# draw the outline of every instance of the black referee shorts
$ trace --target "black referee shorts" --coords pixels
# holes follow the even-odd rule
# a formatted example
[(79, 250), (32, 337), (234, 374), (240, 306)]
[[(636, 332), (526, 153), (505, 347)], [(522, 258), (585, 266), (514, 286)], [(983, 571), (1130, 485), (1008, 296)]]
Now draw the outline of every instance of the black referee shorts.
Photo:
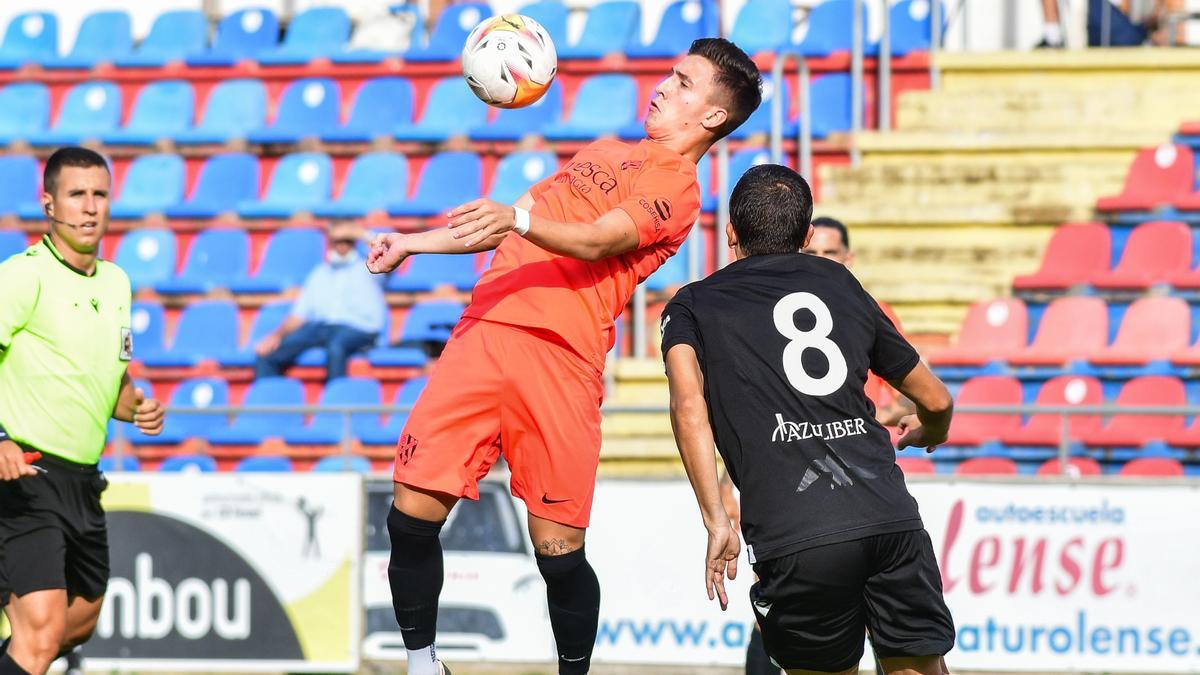
[(868, 631), (877, 655), (881, 658), (944, 655), (952, 649), (956, 637), (952, 618), (943, 598), (940, 574), (928, 534), (923, 529), (868, 537), (858, 540), (821, 546), (754, 564), (759, 580), (753, 585), (750, 595), (767, 652), (782, 668), (839, 672), (857, 665), (863, 657), (864, 630)]
[(17, 596), (41, 590), (65, 589), (68, 595), (94, 599), (104, 595), (109, 574), (109, 560), (106, 521), (99, 499), (108, 482), (95, 465), (82, 465), (42, 453), (43, 457), (34, 463), (47, 471), (13, 481), (0, 482), (0, 547), (3, 551), (3, 566), (9, 590)]

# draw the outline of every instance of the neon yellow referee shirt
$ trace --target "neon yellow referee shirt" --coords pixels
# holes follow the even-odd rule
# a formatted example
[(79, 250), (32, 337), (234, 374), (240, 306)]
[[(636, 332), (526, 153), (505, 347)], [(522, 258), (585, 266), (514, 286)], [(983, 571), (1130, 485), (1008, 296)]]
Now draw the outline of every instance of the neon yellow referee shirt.
[(46, 236), (40, 243), (0, 263), (0, 424), (14, 440), (71, 461), (87, 464), (97, 463), (106, 441), (106, 425), (113, 412), (132, 351), (130, 324), (131, 287), (127, 275), (117, 265), (98, 259), (95, 272), (89, 276), (65, 262)]

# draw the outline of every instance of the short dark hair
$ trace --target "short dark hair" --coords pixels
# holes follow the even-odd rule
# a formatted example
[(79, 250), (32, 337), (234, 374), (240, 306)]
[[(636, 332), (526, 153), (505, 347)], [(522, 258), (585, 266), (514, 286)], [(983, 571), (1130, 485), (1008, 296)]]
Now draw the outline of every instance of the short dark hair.
[(812, 220), (812, 225), (814, 228), (823, 227), (836, 230), (840, 235), (843, 246), (848, 250), (850, 249), (850, 239), (847, 227), (840, 221), (832, 217), (822, 216)]
[(748, 255), (757, 255), (781, 253), (799, 253), (810, 226), (813, 208), (811, 189), (803, 177), (789, 167), (773, 164), (764, 164), (750, 168), (739, 180), (733, 190), (730, 200), (730, 218), (741, 249)]
[(762, 78), (757, 66), (745, 52), (733, 43), (723, 38), (701, 38), (692, 42), (688, 54), (700, 56), (711, 63), (716, 71), (714, 81), (728, 100), (721, 101), (728, 113), (728, 120), (716, 129), (717, 139), (725, 137), (739, 126), (757, 109), (761, 102)]
[(50, 156), (45, 165), (43, 175), (43, 188), (46, 193), (54, 194), (57, 186), (57, 180), (62, 169), (66, 167), (77, 167), (81, 168), (102, 167), (107, 171), (109, 170), (106, 160), (98, 153), (90, 149), (74, 146), (60, 148)]

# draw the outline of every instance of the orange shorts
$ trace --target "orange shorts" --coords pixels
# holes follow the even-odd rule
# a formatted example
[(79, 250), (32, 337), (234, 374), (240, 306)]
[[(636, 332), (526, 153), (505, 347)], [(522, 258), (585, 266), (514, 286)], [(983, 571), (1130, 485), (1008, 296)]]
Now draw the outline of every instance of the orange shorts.
[(604, 390), (602, 376), (567, 346), (546, 335), (507, 324), (464, 318), (457, 326), (408, 419), (398, 443), (394, 475), (394, 482), (478, 500), (478, 484), (502, 453), (511, 469), (511, 493), (525, 502), (531, 514), (556, 522), (580, 528), (588, 526), (601, 443), (600, 410)]

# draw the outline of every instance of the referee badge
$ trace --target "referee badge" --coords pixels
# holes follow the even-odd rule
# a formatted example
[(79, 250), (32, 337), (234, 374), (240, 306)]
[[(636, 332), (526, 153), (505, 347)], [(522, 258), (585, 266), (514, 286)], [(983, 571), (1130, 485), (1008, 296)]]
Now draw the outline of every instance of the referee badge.
[(121, 361), (131, 361), (133, 349), (133, 341), (131, 328), (126, 327), (121, 327), (121, 347), (119, 357)]

